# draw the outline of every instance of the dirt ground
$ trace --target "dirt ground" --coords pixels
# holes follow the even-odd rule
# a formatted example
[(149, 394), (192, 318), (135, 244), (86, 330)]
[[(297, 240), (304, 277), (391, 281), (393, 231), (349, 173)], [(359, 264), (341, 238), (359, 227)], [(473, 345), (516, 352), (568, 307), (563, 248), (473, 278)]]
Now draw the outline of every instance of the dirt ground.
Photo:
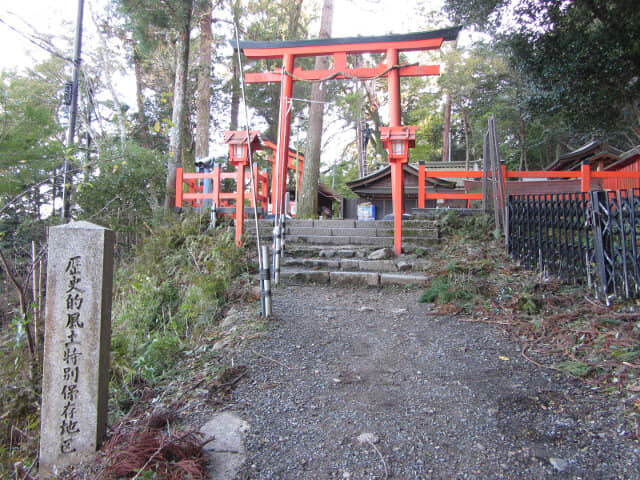
[(233, 364), (248, 366), (247, 376), (238, 384), (229, 408), (251, 423), (246, 445), (249, 457), (237, 479), (640, 479), (640, 445), (625, 429), (621, 403), (559, 373), (535, 366), (520, 354), (522, 348), (497, 325), (463, 322), (454, 316), (439, 315), (432, 305), (417, 303), (422, 291), (397, 289), (350, 289), (315, 286), (286, 286), (274, 290), (274, 319), (266, 333), (233, 353)]

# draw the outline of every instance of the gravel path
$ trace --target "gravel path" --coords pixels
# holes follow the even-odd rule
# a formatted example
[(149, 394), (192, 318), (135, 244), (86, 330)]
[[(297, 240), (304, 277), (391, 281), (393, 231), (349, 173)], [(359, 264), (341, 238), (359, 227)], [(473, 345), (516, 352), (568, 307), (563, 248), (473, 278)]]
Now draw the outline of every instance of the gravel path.
[(247, 365), (249, 376), (237, 386), (233, 408), (251, 425), (247, 440), (248, 460), (237, 479), (624, 479), (640, 479), (640, 445), (623, 432), (621, 413), (615, 402), (553, 372), (536, 367), (520, 356), (520, 348), (495, 325), (463, 322), (453, 317), (434, 315), (429, 306), (416, 302), (421, 292), (386, 289), (344, 289), (314, 286), (290, 286), (274, 291), (274, 328), (236, 354), (235, 361)]

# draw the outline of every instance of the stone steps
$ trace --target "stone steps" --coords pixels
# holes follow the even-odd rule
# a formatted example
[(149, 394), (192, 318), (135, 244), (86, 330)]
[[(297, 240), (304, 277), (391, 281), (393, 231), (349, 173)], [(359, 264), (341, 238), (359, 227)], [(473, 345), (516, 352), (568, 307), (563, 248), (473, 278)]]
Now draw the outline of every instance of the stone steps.
[(400, 257), (397, 259), (391, 259), (371, 260), (364, 258), (341, 258), (291, 257), (285, 256), (283, 267), (303, 268), (316, 270), (337, 271), (354, 271), (377, 272), (423, 272), (428, 270), (430, 265), (428, 261), (414, 258)]
[[(427, 273), (429, 266), (428, 260), (412, 253), (438, 242), (438, 225), (432, 220), (403, 220), (403, 256), (397, 258), (393, 256), (393, 221), (321, 220), (289, 220), (286, 225), (285, 246), (280, 275), (282, 284), (311, 283), (362, 286), (423, 286), (429, 282), (430, 277)], [(259, 224), (262, 241), (271, 243), (273, 225), (271, 221), (261, 220)], [(255, 220), (245, 221), (245, 230), (249, 238), (255, 238)]]
[[(393, 246), (393, 222), (387, 221), (326, 220), (289, 220), (286, 225), (286, 244), (304, 244), (337, 246), (352, 245), (377, 247), (378, 248)], [(431, 244), (438, 240), (438, 229), (434, 222), (428, 221), (403, 221), (403, 243), (409, 248), (414, 248), (423, 244)], [(273, 224), (269, 221), (261, 220), (259, 224), (262, 239), (266, 241), (272, 238)], [(255, 238), (255, 221), (247, 220), (245, 224), (245, 232), (249, 238)]]
[(309, 269), (292, 269), (286, 268), (281, 271), (281, 282), (285, 284), (296, 284), (309, 283), (342, 285), (375, 287), (388, 286), (426, 286), (429, 282), (431, 278), (428, 274), (410, 273), (370, 272), (342, 271), (308, 270)]

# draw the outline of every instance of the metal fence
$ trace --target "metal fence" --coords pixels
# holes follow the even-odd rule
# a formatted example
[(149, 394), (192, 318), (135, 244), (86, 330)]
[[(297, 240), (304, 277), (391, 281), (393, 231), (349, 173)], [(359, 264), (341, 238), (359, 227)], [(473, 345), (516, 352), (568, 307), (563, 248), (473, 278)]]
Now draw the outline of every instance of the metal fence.
[(507, 252), (528, 267), (551, 273), (567, 282), (577, 284), (587, 284), (595, 289), (598, 296), (607, 299), (612, 295), (631, 297), (640, 297), (640, 188), (631, 190), (545, 195), (521, 195), (509, 196), (507, 202), (508, 225), (507, 238)]

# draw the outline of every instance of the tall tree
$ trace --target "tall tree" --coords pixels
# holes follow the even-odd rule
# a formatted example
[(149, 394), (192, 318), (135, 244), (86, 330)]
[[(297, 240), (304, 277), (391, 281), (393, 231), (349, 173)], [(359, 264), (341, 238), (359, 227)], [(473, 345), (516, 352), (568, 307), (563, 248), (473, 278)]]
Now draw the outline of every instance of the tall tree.
[[(253, 0), (248, 3), (246, 18), (251, 21), (245, 28), (247, 40), (266, 41), (278, 41), (303, 39), (307, 37), (309, 15), (303, 8), (306, 2), (302, 0)], [(270, 138), (275, 139), (277, 135), (280, 92), (280, 84), (276, 83), (253, 84), (247, 90), (248, 101), (260, 116), (264, 118), (268, 126), (265, 134)], [(272, 71), (280, 69), (280, 60), (263, 60), (253, 63), (247, 69), (251, 71)], [(304, 82), (297, 82), (294, 86), (294, 96), (300, 98), (305, 94), (301, 92), (309, 86)], [(305, 66), (305, 59), (296, 59), (296, 66)]]
[[(238, 120), (241, 95), (240, 80), (240, 67), (237, 54), (233, 54), (231, 60), (231, 71), (230, 88), (231, 92), (230, 103), (230, 121), (229, 130), (238, 130)], [(230, 6), (232, 17), (234, 24), (234, 28), (239, 28), (241, 20), (242, 11), (241, 0), (230, 0)]]
[(193, 5), (193, 0), (183, 0), (176, 5), (177, 23), (176, 69), (173, 96), (172, 123), (170, 133), (170, 141), (169, 158), (167, 164), (167, 175), (164, 208), (166, 214), (175, 204), (175, 195), (176, 169), (178, 165), (182, 163), (186, 122), (187, 82), (189, 63), (189, 55), (191, 24)]
[[(2, 220), (7, 212), (11, 212), (10, 222), (17, 218), (37, 220), (45, 213), (41, 208), (46, 200), (44, 196), (51, 193), (40, 184), (46, 180), (51, 180), (51, 172), (58, 163), (63, 154), (62, 129), (57, 120), (60, 95), (59, 89), (63, 76), (63, 63), (56, 59), (52, 59), (35, 67), (23, 75), (0, 72), (0, 204), (5, 214), (0, 214)], [(13, 198), (25, 191), (30, 194)]]
[(212, 40), (212, 4), (208, 2), (203, 5), (199, 23), (200, 29), (200, 40), (199, 59), (198, 82), (196, 101), (196, 131), (195, 154), (196, 158), (206, 158), (209, 154), (210, 116), (211, 95), (210, 97), (212, 54), (211, 48)]
[[(450, 146), (451, 132), (451, 111), (452, 107), (451, 96), (449, 92), (445, 93), (444, 119), (443, 138), (442, 161), (445, 162), (449, 161), (451, 158)], [(468, 154), (466, 158), (467, 162), (467, 170), (468, 168)]]
[[(317, 196), (322, 140), (324, 99), (325, 101), (324, 83), (317, 82), (312, 85), (311, 102), (309, 109), (309, 128), (305, 161), (303, 170), (299, 201), (297, 208), (297, 215), (301, 218), (314, 218), (318, 213)], [(331, 34), (333, 18), (333, 0), (324, 0), (323, 4), (319, 38), (330, 38)], [(315, 70), (325, 70), (329, 68), (329, 56), (318, 56), (315, 60)]]
[(499, 35), (500, 41), (509, 48), (512, 64), (529, 84), (525, 92), (527, 98), (526, 107), (532, 114), (551, 113), (564, 117), (574, 129), (604, 135), (611, 137), (630, 130), (640, 134), (639, 126), (640, 84), (637, 80), (637, 73), (640, 68), (640, 11), (635, 2), (628, 0), (577, 0), (570, 2), (562, 0), (479, 0), (472, 2), (461, 0), (446, 0), (445, 6), (455, 19)]

